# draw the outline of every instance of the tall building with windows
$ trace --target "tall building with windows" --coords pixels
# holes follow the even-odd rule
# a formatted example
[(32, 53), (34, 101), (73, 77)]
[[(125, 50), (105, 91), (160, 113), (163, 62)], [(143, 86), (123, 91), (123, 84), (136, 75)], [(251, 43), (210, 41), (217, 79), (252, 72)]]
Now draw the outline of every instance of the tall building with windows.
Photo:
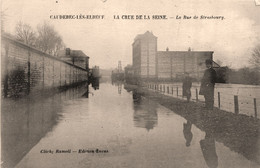
[[(151, 32), (148, 31), (143, 34), (137, 35), (132, 45), (133, 51), (133, 66), (134, 76), (143, 79), (149, 79), (170, 80), (181, 79), (184, 73), (188, 72), (192, 78), (199, 80), (202, 76), (206, 68), (205, 65), (205, 60), (209, 59), (213, 60), (213, 51), (191, 51), (190, 47), (187, 51), (169, 51), (169, 48), (167, 47), (166, 51), (157, 51), (157, 37)], [(214, 63), (215, 68), (220, 66)]]
[(156, 78), (156, 63), (157, 43), (157, 37), (152, 34), (154, 33), (147, 31), (146, 33), (137, 35), (135, 39), (134, 38), (134, 43), (132, 44), (133, 52), (133, 65), (134, 75), (138, 77), (145, 78)]

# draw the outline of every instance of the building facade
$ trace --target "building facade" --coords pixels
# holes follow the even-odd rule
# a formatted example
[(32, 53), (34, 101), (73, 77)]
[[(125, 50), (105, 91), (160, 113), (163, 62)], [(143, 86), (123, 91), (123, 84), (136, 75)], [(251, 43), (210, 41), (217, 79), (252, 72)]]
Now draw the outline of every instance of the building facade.
[[(190, 49), (187, 51), (170, 51), (167, 47), (166, 51), (157, 51), (157, 37), (153, 35), (154, 34), (148, 31), (143, 34), (137, 35), (132, 45), (133, 51), (133, 66), (134, 76), (138, 78), (145, 79), (171, 80), (181, 79), (184, 73), (188, 72), (192, 78), (199, 80), (202, 76), (206, 68), (205, 65), (205, 60), (209, 59), (213, 60), (213, 51), (191, 51)], [(219, 66), (216, 63), (215, 66)]]
[(213, 52), (211, 51), (192, 51), (188, 50), (190, 51), (158, 51), (157, 54), (158, 61), (157, 62), (157, 69), (158, 79), (165, 80), (172, 79), (170, 80), (176, 79), (180, 79), (184, 76), (182, 75), (186, 72), (189, 73), (192, 78), (196, 79), (200, 79), (203, 75), (205, 68), (206, 70), (205, 64), (205, 60), (207, 59), (211, 59), (212, 61), (213, 56)]
[(148, 31), (146, 33), (135, 36), (137, 37), (134, 39), (134, 43), (132, 44), (133, 50), (133, 65), (134, 75), (143, 78), (156, 78), (156, 64), (157, 44), (157, 37), (153, 35), (154, 34)]

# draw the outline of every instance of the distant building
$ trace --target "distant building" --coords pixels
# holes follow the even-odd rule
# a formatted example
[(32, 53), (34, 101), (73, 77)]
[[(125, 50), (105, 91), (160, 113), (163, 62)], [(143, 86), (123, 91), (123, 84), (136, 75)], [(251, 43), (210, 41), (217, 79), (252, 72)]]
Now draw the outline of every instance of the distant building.
[(60, 59), (85, 69), (88, 70), (89, 70), (89, 58), (86, 54), (85, 55), (83, 51), (79, 50), (72, 50), (69, 48), (64, 49), (66, 50), (60, 50), (57, 55)]
[(135, 36), (137, 37), (134, 39), (134, 43), (132, 44), (133, 50), (133, 65), (134, 75), (143, 78), (156, 78), (156, 63), (157, 43), (157, 37), (153, 35), (154, 34), (148, 31), (146, 33)]
[(116, 69), (112, 70), (112, 74), (111, 75), (112, 81), (118, 81), (116, 80), (120, 81), (123, 81), (125, 76), (124, 75), (124, 71), (122, 69), (121, 61), (118, 61), (118, 67)]
[(100, 76), (99, 70), (99, 66), (94, 66), (93, 68), (92, 66), (91, 73), (93, 78), (99, 78)]
[[(202, 76), (205, 69), (205, 60), (209, 59), (213, 60), (213, 51), (191, 51), (191, 48), (187, 51), (169, 51), (169, 48), (167, 47), (166, 51), (157, 51), (157, 37), (153, 35), (154, 34), (148, 31), (143, 34), (137, 35), (132, 45), (133, 49), (133, 66), (134, 76), (143, 79), (150, 79), (171, 80), (178, 79), (182, 77), (185, 71), (186, 72), (190, 73), (190, 76), (196, 79), (200, 79)], [(219, 67), (218, 65), (214, 63), (215, 67)]]
[(184, 72), (188, 72), (192, 78), (199, 79), (201, 78), (203, 74), (206, 67), (205, 66), (205, 60), (207, 59), (211, 59), (212, 61), (213, 56), (213, 52), (211, 51), (190, 51), (192, 50), (186, 51), (171, 51), (167, 50), (169, 51), (158, 51), (157, 54), (157, 75), (158, 79), (179, 79), (183, 77)]

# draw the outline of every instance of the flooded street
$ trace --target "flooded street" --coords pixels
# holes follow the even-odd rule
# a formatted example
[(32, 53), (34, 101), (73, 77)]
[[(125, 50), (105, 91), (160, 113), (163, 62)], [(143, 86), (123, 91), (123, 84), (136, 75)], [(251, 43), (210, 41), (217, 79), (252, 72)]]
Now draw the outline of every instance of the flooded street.
[[(2, 150), (5, 160), (12, 166), (19, 168), (69, 168), (73, 167), (86, 168), (154, 168), (170, 168), (174, 167), (183, 168), (196, 167), (194, 168), (213, 167), (239, 167), (243, 168), (248, 167), (259, 167), (259, 164), (252, 160), (249, 160), (239, 153), (235, 152), (220, 142), (216, 141), (210, 132), (205, 133), (198, 128), (189, 121), (165, 107), (145, 97), (139, 95), (133, 91), (129, 91), (125, 90), (123, 85), (113, 85), (109, 83), (104, 83), (99, 85), (99, 90), (95, 90), (89, 86), (89, 94), (87, 94), (87, 88), (79, 88), (68, 90), (38, 103), (36, 99), (34, 105), (23, 105), (26, 103), (21, 103), (24, 107), (19, 107), (20, 111), (13, 112), (4, 115), (6, 128), (2, 130), (2, 142), (5, 149)], [(260, 151), (257, 151), (257, 156), (258, 160)], [(256, 144), (260, 144), (259, 138)], [(13, 123), (11, 128), (9, 123)]]

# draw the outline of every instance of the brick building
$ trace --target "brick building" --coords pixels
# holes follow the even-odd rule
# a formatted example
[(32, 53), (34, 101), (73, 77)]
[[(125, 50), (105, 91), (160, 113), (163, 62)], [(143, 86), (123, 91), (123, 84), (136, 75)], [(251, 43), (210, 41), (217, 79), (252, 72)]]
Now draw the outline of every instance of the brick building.
[[(191, 51), (190, 49), (187, 51), (170, 51), (167, 47), (166, 51), (157, 51), (157, 37), (153, 35), (154, 34), (148, 31), (146, 33), (142, 34), (136, 36), (132, 45), (133, 47), (133, 65), (134, 75), (139, 78), (144, 79), (152, 79), (169, 80), (173, 80), (181, 78), (185, 72), (190, 73), (190, 76), (194, 78), (199, 80), (202, 76), (205, 69), (205, 60), (209, 59), (213, 60), (213, 51)], [(214, 63), (214, 66), (218, 67), (218, 65)]]
[(168, 51), (158, 51), (157, 54), (158, 61), (157, 62), (157, 67), (158, 67), (157, 71), (157, 75), (158, 79), (177, 79), (182, 78), (184, 72), (189, 72), (190, 76), (196, 79), (200, 79), (202, 76), (206, 67), (205, 66), (205, 60), (207, 59), (211, 59), (212, 61), (213, 56), (213, 52), (211, 51), (189, 51), (191, 50), (185, 51), (170, 51), (166, 50)]

